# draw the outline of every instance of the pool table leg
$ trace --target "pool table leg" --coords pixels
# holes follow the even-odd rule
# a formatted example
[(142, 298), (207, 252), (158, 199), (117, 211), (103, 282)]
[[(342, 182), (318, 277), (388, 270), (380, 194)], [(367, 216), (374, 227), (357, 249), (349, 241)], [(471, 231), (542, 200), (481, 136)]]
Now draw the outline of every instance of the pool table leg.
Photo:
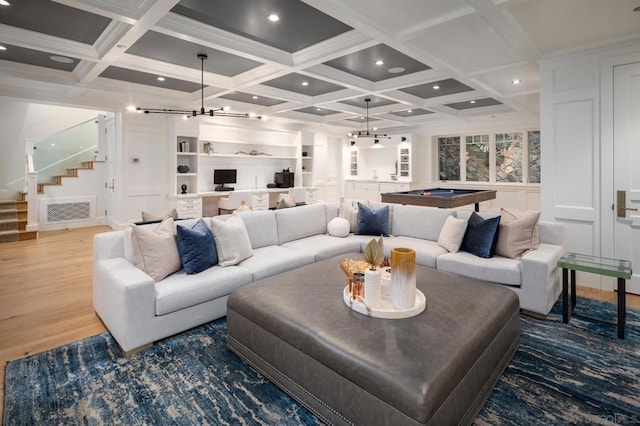
[(475, 204), (475, 212), (479, 212), (479, 204), (477, 201)]

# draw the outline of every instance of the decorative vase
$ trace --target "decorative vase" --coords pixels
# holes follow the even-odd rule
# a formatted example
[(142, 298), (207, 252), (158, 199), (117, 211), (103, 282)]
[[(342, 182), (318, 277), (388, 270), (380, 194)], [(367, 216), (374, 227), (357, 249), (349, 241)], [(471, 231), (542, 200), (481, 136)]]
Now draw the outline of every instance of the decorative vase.
[(365, 274), (364, 297), (365, 301), (369, 307), (374, 308), (378, 307), (380, 305), (381, 297), (381, 272), (378, 268), (377, 270), (366, 269)]
[(188, 173), (190, 169), (187, 165), (179, 165), (177, 168), (178, 172), (181, 173)]
[(396, 309), (409, 309), (414, 307), (416, 295), (416, 282), (415, 263), (416, 255), (414, 249), (404, 248), (392, 248), (391, 253), (391, 297), (393, 304)]
[(182, 190), (181, 194), (187, 194), (187, 188), (188, 188), (186, 184), (182, 184), (181, 186), (181, 190)]

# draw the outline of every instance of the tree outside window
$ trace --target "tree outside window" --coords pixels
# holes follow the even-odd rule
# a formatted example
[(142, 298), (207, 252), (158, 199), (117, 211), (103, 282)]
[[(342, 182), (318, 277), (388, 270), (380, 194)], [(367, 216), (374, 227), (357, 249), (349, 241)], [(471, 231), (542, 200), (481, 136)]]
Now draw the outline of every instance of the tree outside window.
[(439, 177), (440, 180), (447, 181), (460, 181), (460, 139), (459, 135), (454, 137), (442, 137), (438, 138)]
[(523, 182), (523, 177), (522, 159), (523, 157), (523, 142), (522, 138), (523, 134), (520, 132), (515, 132), (511, 133), (499, 133), (495, 135), (496, 147), (496, 183), (507, 182)]
[(466, 181), (485, 182), (489, 182), (489, 153), (490, 149), (489, 140), (489, 134), (477, 135), (466, 136)]
[(528, 141), (529, 163), (529, 170), (528, 183), (539, 183), (541, 182), (540, 178), (541, 174), (540, 169), (540, 133), (539, 129), (534, 131), (528, 131)]

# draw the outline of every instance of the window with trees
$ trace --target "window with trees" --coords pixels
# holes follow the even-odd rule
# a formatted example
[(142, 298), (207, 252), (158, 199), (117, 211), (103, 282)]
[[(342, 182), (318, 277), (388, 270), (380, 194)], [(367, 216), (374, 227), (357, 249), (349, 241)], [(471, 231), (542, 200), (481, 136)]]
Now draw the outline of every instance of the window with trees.
[(456, 181), (460, 180), (460, 139), (459, 135), (454, 137), (439, 137), (438, 140), (439, 175), (439, 179), (445, 181), (451, 180)]
[(476, 135), (466, 136), (466, 180), (476, 182), (488, 182), (490, 177), (489, 160), (489, 153), (490, 149), (489, 142), (489, 134), (484, 134), (482, 135)]
[(453, 135), (436, 137), (438, 145), (438, 171), (439, 179), (443, 181), (510, 183), (529, 183), (538, 184), (541, 180), (540, 157), (540, 130), (535, 130), (500, 132), (488, 134)]

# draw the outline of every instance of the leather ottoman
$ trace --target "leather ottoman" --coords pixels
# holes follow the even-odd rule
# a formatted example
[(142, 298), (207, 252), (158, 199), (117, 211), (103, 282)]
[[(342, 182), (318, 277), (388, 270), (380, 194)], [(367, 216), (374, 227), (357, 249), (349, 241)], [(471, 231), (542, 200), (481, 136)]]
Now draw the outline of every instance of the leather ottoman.
[(514, 292), (501, 286), (423, 267), (417, 266), (417, 286), (427, 296), (427, 310), (409, 319), (390, 320), (367, 317), (353, 311), (342, 302), (342, 291), (348, 280), (338, 264), (346, 257), (361, 259), (359, 252), (309, 265), (241, 288), (229, 297), (227, 319), (229, 348), (327, 423), (372, 425), (376, 424), (415, 425), (471, 424), (519, 345), (519, 302)]

